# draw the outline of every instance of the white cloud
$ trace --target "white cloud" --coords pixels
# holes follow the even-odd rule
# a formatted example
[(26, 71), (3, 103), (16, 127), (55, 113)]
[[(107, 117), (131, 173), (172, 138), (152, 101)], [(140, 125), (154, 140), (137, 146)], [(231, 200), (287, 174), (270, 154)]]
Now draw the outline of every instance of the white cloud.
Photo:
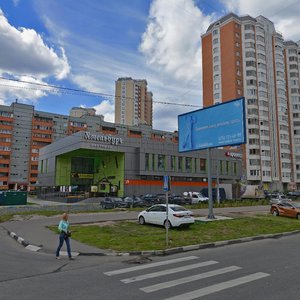
[(103, 100), (100, 104), (93, 107), (96, 111), (96, 114), (100, 115), (104, 115), (104, 120), (107, 122), (114, 122), (114, 103), (111, 101), (107, 100)]
[[(53, 48), (48, 47), (44, 42), (41, 36), (33, 29), (20, 28), (18, 29), (10, 25), (0, 8), (0, 38), (1, 42), (0, 53), (0, 75), (18, 80), (43, 84), (48, 85), (42, 80), (48, 77), (54, 77), (59, 80), (65, 78), (71, 70), (63, 48), (60, 48), (60, 56), (55, 52)], [(58, 93), (52, 89), (43, 88), (23, 82), (9, 81), (0, 79), (0, 98), (3, 103), (9, 104), (17, 98), (21, 101), (28, 102), (35, 104), (38, 99), (50, 93)], [(19, 1), (15, 1), (16, 6)]]
[[(34, 105), (38, 99), (46, 95), (47, 95), (46, 91), (41, 89), (37, 86), (25, 82), (29, 82), (46, 85), (45, 83), (41, 81), (28, 76), (20, 76), (17, 80), (25, 81), (21, 83), (16, 81), (6, 80), (0, 79), (0, 104), (5, 104), (7, 105), (12, 102), (16, 99), (26, 102), (30, 101), (29, 102)], [(47, 87), (44, 88), (47, 89)]]
[(190, 81), (200, 78), (201, 72), (201, 34), (203, 34), (212, 20), (211, 16), (206, 16), (197, 8), (192, 0), (154, 0), (151, 6), (147, 28), (143, 35), (140, 50), (146, 57), (149, 64), (156, 68), (171, 75), (173, 78)]
[(300, 15), (300, 5), (299, 1), (291, 0), (281, 1), (283, 0), (272, 0), (272, 2), (268, 1), (254, 0), (249, 1), (243, 0), (222, 0), (222, 2), (228, 11), (232, 11), (240, 15), (244, 15), (246, 14), (255, 17), (262, 15), (266, 17), (272, 21), (275, 25), (275, 29), (283, 34), (284, 40), (291, 39), (295, 41), (300, 40), (299, 13)]
[(60, 56), (55, 52), (53, 48), (48, 47), (44, 42), (41, 36), (34, 29), (20, 28), (15, 28), (9, 24), (1, 9), (0, 10), (0, 38), (1, 42), (0, 53), (0, 72), (4, 73), (5, 72), (11, 74), (24, 74), (33, 76), (41, 79), (50, 76), (54, 76), (58, 79), (62, 79), (66, 77), (70, 70), (69, 64), (63, 48), (60, 48)]

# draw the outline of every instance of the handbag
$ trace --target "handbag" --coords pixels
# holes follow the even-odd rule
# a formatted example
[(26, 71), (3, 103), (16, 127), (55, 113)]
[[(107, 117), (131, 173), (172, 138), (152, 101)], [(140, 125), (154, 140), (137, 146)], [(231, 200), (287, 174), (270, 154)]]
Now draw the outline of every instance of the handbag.
[(64, 235), (67, 237), (71, 237), (71, 231), (66, 231), (68, 232), (64, 232)]

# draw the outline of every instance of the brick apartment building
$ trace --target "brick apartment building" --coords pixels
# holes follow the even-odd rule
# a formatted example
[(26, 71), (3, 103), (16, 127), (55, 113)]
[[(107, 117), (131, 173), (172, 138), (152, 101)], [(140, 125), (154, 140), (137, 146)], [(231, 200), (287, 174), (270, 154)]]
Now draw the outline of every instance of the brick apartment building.
[(240, 17), (231, 13), (211, 24), (202, 38), (203, 84), (203, 106), (213, 105), (244, 96), (246, 101), (247, 133), (247, 144), (243, 146), (244, 176), (249, 184), (259, 184), (264, 188), (283, 190), (300, 188), (300, 96), (299, 89), (300, 45), (292, 41), (285, 41), (282, 35), (276, 31), (273, 22), (262, 16), (255, 18), (247, 15)]

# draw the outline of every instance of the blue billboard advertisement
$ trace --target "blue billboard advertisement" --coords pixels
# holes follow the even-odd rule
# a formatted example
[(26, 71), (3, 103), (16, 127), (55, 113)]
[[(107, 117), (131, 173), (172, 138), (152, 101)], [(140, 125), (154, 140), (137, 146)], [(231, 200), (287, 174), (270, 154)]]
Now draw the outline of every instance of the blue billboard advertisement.
[(231, 101), (183, 114), (178, 116), (179, 152), (183, 152), (211, 148), (237, 145), (246, 143), (245, 112), (245, 102), (244, 98), (240, 98)]

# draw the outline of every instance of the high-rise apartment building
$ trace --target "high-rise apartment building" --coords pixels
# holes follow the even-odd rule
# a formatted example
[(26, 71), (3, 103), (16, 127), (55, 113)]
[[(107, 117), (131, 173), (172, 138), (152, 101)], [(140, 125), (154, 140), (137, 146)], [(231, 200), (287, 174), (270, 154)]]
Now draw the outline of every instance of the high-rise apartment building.
[(250, 184), (259, 184), (271, 189), (283, 189), (300, 188), (300, 103), (299, 84), (300, 49), (299, 44), (292, 42), (285, 42), (282, 35), (276, 31), (273, 22), (262, 16), (255, 18), (248, 16), (240, 17), (231, 13), (210, 25), (207, 31), (202, 37), (203, 92), (203, 105), (208, 106), (228, 101), (242, 96), (245, 97), (246, 109), (247, 144), (242, 146), (243, 150), (245, 177)]
[(142, 124), (146, 124), (152, 126), (152, 100), (153, 96), (152, 93), (147, 90), (147, 80), (136, 80), (129, 77), (125, 78), (120, 78), (116, 81), (115, 86), (115, 123), (120, 124), (129, 125), (129, 126)]

